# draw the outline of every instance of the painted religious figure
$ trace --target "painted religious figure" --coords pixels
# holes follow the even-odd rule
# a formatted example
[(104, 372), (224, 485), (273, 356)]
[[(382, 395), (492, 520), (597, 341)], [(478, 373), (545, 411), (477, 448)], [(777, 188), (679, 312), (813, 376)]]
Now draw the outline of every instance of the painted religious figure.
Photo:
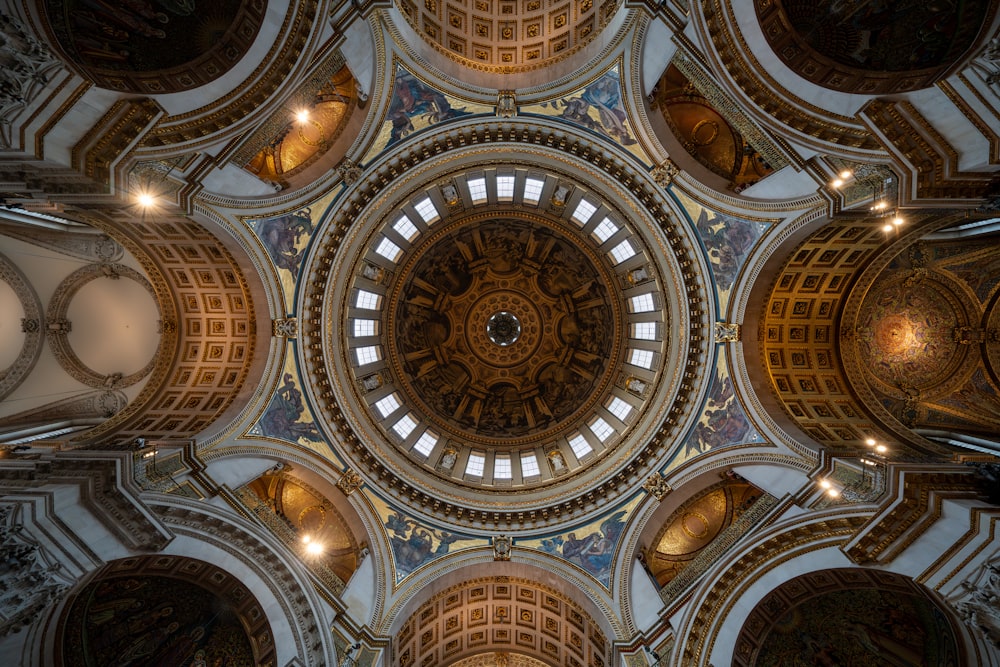
[(544, 552), (558, 556), (580, 567), (597, 579), (603, 586), (609, 586), (614, 556), (619, 540), (625, 529), (627, 517), (638, 501), (634, 501), (628, 505), (590, 524), (582, 526), (570, 532), (534, 541), (523, 542), (523, 546), (536, 548)]
[(713, 211), (696, 202), (680, 192), (673, 191), (674, 195), (688, 214), (703, 243), (708, 260), (711, 266), (717, 292), (720, 313), (725, 313), (728, 307), (729, 296), (740, 272), (746, 262), (748, 256), (769, 227), (768, 223), (745, 220)]
[(432, 88), (401, 67), (397, 67), (394, 86), (386, 120), (391, 124), (388, 141), (382, 148), (387, 148), (412, 133), (424, 127), (470, 114), (466, 107), (453, 107), (448, 98), (441, 92)]
[(473, 538), (428, 526), (393, 509), (386, 506), (383, 508), (384, 524), (393, 554), (397, 583), (423, 565), (461, 548), (486, 543), (482, 540), (473, 540)]
[(525, 107), (524, 111), (556, 117), (605, 136), (625, 148), (647, 163), (648, 159), (640, 148), (634, 132), (630, 127), (623, 97), (623, 89), (617, 64), (584, 88), (573, 93), (555, 100)]

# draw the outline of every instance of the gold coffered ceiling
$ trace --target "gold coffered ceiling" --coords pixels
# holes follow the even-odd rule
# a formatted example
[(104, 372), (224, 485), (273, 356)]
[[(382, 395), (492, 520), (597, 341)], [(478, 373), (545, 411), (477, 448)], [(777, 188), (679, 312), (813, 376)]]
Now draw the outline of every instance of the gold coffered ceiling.
[(522, 69), (532, 68), (573, 53), (593, 39), (607, 23), (618, 7), (618, 0), (495, 0), (400, 0), (398, 6), (412, 27), (436, 48), (465, 64), (476, 68), (491, 67)]

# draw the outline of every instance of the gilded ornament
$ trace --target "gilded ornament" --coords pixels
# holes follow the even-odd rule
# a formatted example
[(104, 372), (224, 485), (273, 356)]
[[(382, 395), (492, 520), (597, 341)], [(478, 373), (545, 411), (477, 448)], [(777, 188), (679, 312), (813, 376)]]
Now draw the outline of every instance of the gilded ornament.
[(503, 90), (498, 93), (497, 110), (497, 116), (504, 118), (511, 118), (517, 114), (516, 99), (515, 92), (511, 90)]
[(363, 176), (363, 171), (359, 165), (349, 158), (345, 158), (335, 167), (338, 174), (346, 185), (351, 185), (358, 181)]
[(504, 535), (500, 535), (492, 538), (492, 541), (495, 561), (509, 561), (512, 545), (512, 539), (509, 537)]
[(716, 343), (721, 343), (740, 342), (741, 330), (739, 323), (716, 322), (714, 326), (714, 337)]
[(652, 169), (651, 174), (654, 181), (659, 185), (664, 188), (668, 187), (680, 172), (679, 167), (671, 160), (668, 158)]
[(350, 495), (357, 490), (363, 485), (363, 481), (359, 474), (352, 469), (348, 468), (342, 475), (335, 485), (346, 495)]
[(272, 320), (272, 334), (274, 337), (287, 338), (295, 338), (298, 334), (298, 322), (297, 318), (281, 318)]
[(643, 484), (643, 488), (657, 499), (657, 501), (662, 501), (673, 489), (661, 475), (657, 473), (646, 480)]

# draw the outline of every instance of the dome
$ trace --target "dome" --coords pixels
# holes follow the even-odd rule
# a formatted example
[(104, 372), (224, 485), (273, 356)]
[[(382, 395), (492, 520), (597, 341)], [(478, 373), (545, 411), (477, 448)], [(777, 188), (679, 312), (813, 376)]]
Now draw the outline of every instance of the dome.
[(426, 0), (422, 3), (405, 0), (399, 0), (398, 7), (412, 28), (437, 50), (452, 59), (471, 68), (495, 71), (516, 71), (541, 68), (575, 53), (594, 40), (610, 20), (620, 4), (617, 0), (606, 0), (602, 3), (586, 0), (571, 2), (552, 0), (475, 0), (471, 3), (452, 1)]
[[(360, 468), (397, 477), (432, 497), (487, 509), (500, 494), (510, 508), (544, 523), (541, 512), (597, 489), (606, 496), (629, 488), (629, 479), (620, 476), (623, 466), (667, 453), (673, 439), (649, 440), (662, 424), (665, 408), (698, 384), (679, 381), (679, 372), (702, 345), (701, 337), (685, 333), (702, 327), (700, 312), (678, 295), (700, 290), (697, 272), (681, 269), (676, 253), (665, 254), (664, 246), (681, 251), (681, 235), (668, 240), (632, 198), (596, 182), (587, 183), (522, 149), (508, 148), (509, 157), (498, 165), (461, 149), (458, 157), (431, 161), (440, 170), (365, 208), (342, 243), (310, 258), (323, 322), (314, 334), (323, 355), (306, 355), (333, 388), (320, 399), (342, 411), (350, 431), (329, 423), (331, 430), (366, 443), (381, 462), (351, 453)], [(333, 219), (326, 224), (333, 236), (341, 231)], [(466, 163), (457, 168), (448, 166), (455, 158)]]

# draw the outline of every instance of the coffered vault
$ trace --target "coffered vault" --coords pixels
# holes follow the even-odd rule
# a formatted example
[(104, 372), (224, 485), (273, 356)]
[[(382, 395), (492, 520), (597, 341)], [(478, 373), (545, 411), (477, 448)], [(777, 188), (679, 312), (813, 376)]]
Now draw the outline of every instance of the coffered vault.
[(11, 0), (0, 12), (0, 368), (0, 653), (5, 664), (140, 665), (572, 666), (849, 663), (998, 665), (996, 454), (1000, 445), (997, 201), (1000, 113), (996, 2), (974, 0), (921, 6), (776, 3), (493, 0), (404, 2), (123, 0)]

